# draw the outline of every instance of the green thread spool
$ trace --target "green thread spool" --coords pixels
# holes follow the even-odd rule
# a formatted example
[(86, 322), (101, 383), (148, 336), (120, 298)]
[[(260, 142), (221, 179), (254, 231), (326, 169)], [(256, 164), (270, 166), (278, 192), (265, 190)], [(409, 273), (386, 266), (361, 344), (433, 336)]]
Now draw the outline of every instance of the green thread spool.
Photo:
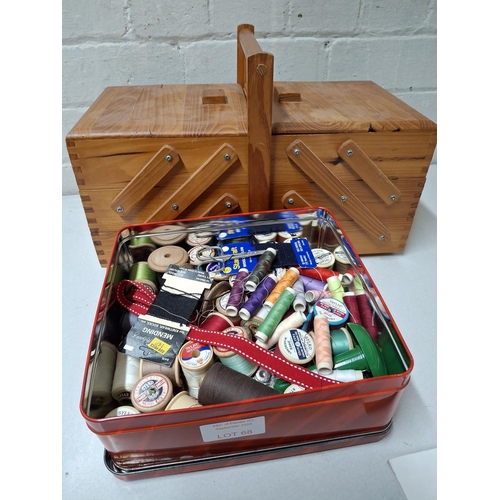
[(341, 328), (337, 330), (331, 330), (330, 332), (332, 351), (334, 356), (342, 353), (354, 348), (352, 338), (347, 328)]
[(278, 299), (269, 311), (262, 323), (258, 328), (255, 334), (256, 339), (264, 343), (269, 339), (276, 328), (295, 299), (296, 293), (293, 288), (287, 287), (280, 295)]
[(150, 268), (147, 262), (136, 262), (131, 268), (129, 274), (129, 279), (135, 281), (139, 282), (147, 286), (156, 294), (158, 290), (157, 276), (155, 271)]
[(110, 270), (107, 279), (107, 284), (112, 283), (117, 286), (119, 282), (125, 279), (127, 279), (128, 275), (127, 271), (123, 268), (120, 266), (115, 266), (113, 263), (110, 267)]
[[(214, 352), (222, 363), (226, 366), (236, 371), (245, 375), (250, 376), (254, 374), (258, 368), (258, 366), (254, 364), (242, 356), (241, 356), (235, 352), (223, 347), (213, 346)], [(222, 333), (243, 337), (247, 339), (251, 339), (251, 334), (249, 329), (241, 326), (236, 326), (225, 329)]]
[(253, 292), (270, 271), (275, 258), (277, 254), (277, 250), (269, 246), (259, 258), (257, 263), (246, 280), (245, 285), (245, 290), (248, 291)]
[(343, 301), (344, 290), (341, 281), (338, 276), (332, 276), (326, 279), (328, 288), (331, 293), (332, 297), (338, 300)]
[(147, 260), (147, 257), (156, 249), (156, 245), (154, 243), (150, 238), (146, 236), (142, 236), (141, 233), (133, 233), (132, 232), (133, 236), (130, 240), (129, 245), (129, 250), (135, 262)]

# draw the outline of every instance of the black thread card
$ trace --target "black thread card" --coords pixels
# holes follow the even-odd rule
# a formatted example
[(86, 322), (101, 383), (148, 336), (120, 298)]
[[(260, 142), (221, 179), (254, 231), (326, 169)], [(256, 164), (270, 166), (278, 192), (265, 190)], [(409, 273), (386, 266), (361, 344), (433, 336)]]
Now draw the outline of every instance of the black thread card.
[(120, 352), (139, 358), (171, 366), (189, 331), (188, 323), (194, 313), (205, 290), (211, 287), (212, 280), (207, 272), (195, 269), (190, 269), (175, 265), (170, 265), (163, 277), (164, 281), (163, 285), (146, 314), (138, 316), (137, 322), (126, 335), (119, 348)]

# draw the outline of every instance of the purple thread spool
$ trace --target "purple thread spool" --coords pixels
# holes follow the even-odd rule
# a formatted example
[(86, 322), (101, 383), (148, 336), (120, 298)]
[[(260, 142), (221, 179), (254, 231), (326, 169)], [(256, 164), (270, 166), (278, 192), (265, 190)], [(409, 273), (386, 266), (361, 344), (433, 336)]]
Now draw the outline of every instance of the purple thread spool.
[(237, 316), (240, 308), (245, 301), (244, 281), (247, 277), (249, 275), (249, 271), (245, 268), (241, 268), (237, 274), (231, 290), (228, 300), (226, 309), (226, 313), (231, 317)]
[(276, 285), (278, 280), (274, 274), (270, 274), (264, 278), (239, 311), (239, 315), (241, 319), (246, 320), (253, 316), (256, 311), (262, 307), (265, 300)]
[(325, 288), (325, 282), (322, 281), (317, 279), (301, 275), (300, 277), (304, 285), (304, 289), (306, 292), (310, 290), (314, 290), (321, 291)]

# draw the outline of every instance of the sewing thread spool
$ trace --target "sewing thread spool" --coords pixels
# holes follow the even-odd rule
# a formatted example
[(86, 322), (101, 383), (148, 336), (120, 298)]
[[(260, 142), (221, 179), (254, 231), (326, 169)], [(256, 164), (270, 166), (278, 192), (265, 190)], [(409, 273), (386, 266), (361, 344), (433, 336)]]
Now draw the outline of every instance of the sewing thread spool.
[(190, 247), (209, 246), (213, 240), (213, 235), (204, 233), (189, 233), (186, 238), (185, 243)]
[(334, 249), (333, 253), (335, 258), (334, 270), (341, 274), (345, 274), (347, 272), (352, 269), (352, 265), (343, 247), (339, 246)]
[(322, 375), (325, 374), (331, 374), (333, 371), (333, 357), (331, 343), (329, 320), (323, 315), (315, 315), (314, 320), (313, 327), (315, 339), (316, 357), (316, 364), (318, 372)]
[(230, 295), (230, 289), (229, 291), (225, 293), (218, 297), (215, 301), (215, 307), (217, 311), (221, 314), (225, 316), (229, 316), (227, 309)]
[(197, 399), (201, 381), (203, 376), (214, 362), (213, 347), (193, 341), (189, 341), (183, 345), (178, 354), (179, 362), (187, 383), (189, 395)]
[(285, 395), (286, 394), (297, 392), (300, 392), (305, 390), (306, 389), (296, 384), (290, 384), (284, 391)]
[(164, 375), (157, 373), (153, 373), (141, 378), (135, 385), (131, 393), (131, 400), (134, 407), (142, 413), (149, 413), (164, 410), (173, 395), (173, 385), (169, 378)]
[(227, 367), (218, 361), (211, 366), (204, 376), (199, 390), (198, 401), (204, 406), (208, 405), (226, 403), (272, 396), (281, 394), (278, 391), (253, 379), (235, 371)]
[(134, 407), (132, 406), (125, 405), (116, 408), (112, 410), (107, 414), (106, 414), (105, 418), (108, 418), (116, 416), (123, 416), (127, 415), (140, 414), (141, 412)]
[[(259, 367), (235, 352), (223, 347), (214, 346), (214, 353), (224, 365), (234, 370), (247, 376), (252, 376)], [(244, 327), (238, 326), (237, 327), (229, 328), (223, 331), (222, 333), (238, 336), (248, 339), (251, 339), (251, 331)]]
[(266, 276), (270, 271), (275, 258), (277, 254), (277, 250), (269, 246), (264, 252), (259, 258), (259, 259), (255, 266), (247, 278), (244, 289), (253, 293), (259, 284)]
[(277, 237), (277, 233), (275, 232), (271, 232), (269, 233), (265, 233), (255, 234), (254, 236), (256, 241), (260, 244), (276, 241)]
[(296, 282), (299, 277), (299, 272), (295, 267), (290, 267), (279, 280), (274, 288), (265, 301), (263, 305), (270, 309), (271, 309), (278, 299), (282, 293), (286, 288), (292, 288), (294, 283)]
[(258, 344), (267, 349), (269, 349), (274, 346), (278, 343), (279, 339), (284, 332), (288, 330), (298, 328), (303, 325), (306, 320), (305, 314), (301, 311), (295, 311), (283, 319), (277, 326), (271, 336), (265, 344), (266, 345)]
[(355, 292), (355, 294), (357, 303), (361, 321), (362, 326), (367, 330), (371, 337), (375, 342), (378, 341), (378, 329), (376, 324), (375, 313), (370, 304), (367, 296), (365, 290), (359, 290)]
[(348, 329), (343, 326), (341, 329), (335, 329), (330, 331), (331, 342), (332, 352), (333, 356), (340, 354), (354, 348), (354, 344), (352, 338)]
[(132, 266), (130, 270), (128, 279), (139, 282), (147, 286), (154, 294), (158, 294), (158, 285), (156, 272), (150, 268), (147, 262), (141, 261), (142, 262), (137, 262)]
[(211, 258), (215, 256), (215, 252), (214, 248), (204, 245), (200, 245), (192, 247), (188, 251), (188, 262), (194, 266), (201, 266), (208, 263), (206, 261), (200, 260), (200, 256), (206, 259)]
[(141, 232), (137, 234), (132, 232), (134, 236), (130, 239), (128, 248), (131, 254), (134, 261), (135, 262), (147, 260), (150, 253), (156, 249), (156, 246), (153, 242), (149, 237), (141, 236)]
[(292, 304), (294, 311), (305, 311), (307, 308), (307, 302), (305, 296), (305, 291), (303, 283), (301, 279), (297, 279), (293, 285), (292, 288), (295, 290), (296, 294), (295, 298)]
[(167, 366), (159, 363), (154, 362), (144, 359), (140, 359), (139, 368), (139, 373), (141, 378), (147, 375), (154, 373), (159, 373), (168, 377), (174, 386), (178, 387), (182, 387), (183, 384), (180, 375), (180, 366), (177, 356), (171, 366)]
[(327, 278), (326, 282), (328, 288), (331, 293), (332, 297), (340, 301), (343, 301), (344, 290), (341, 282), (338, 276), (332, 276), (328, 278)]
[(158, 273), (164, 273), (170, 265), (183, 265), (187, 263), (189, 259), (187, 251), (182, 247), (171, 245), (160, 247), (153, 251), (149, 256), (147, 262), (151, 269)]
[(284, 242), (288, 240), (290, 240), (294, 238), (300, 238), (302, 235), (302, 229), (299, 229), (299, 230), (295, 232), (283, 231), (278, 232), (278, 234), (277, 238), (279, 242)]
[(319, 279), (314, 278), (312, 277), (301, 275), (300, 279), (303, 283), (306, 293), (311, 290), (321, 291), (324, 290), (325, 284), (324, 282)]
[(306, 303), (313, 304), (317, 301), (323, 298), (332, 298), (332, 293), (328, 290), (308, 290), (305, 294)]
[(280, 295), (280, 296), (276, 302), (271, 308), (261, 324), (256, 331), (255, 336), (257, 340), (265, 344), (272, 334), (281, 320), (282, 320), (285, 314), (290, 307), (295, 297), (295, 292), (292, 288), (288, 287)]
[(316, 262), (316, 266), (319, 268), (331, 270), (334, 266), (335, 260), (333, 253), (328, 250), (321, 248), (312, 249), (312, 253)]
[(207, 330), (213, 331), (220, 332), (227, 328), (236, 326), (235, 323), (229, 318), (223, 314), (219, 312), (213, 312), (208, 315), (206, 319), (201, 323), (200, 328)]
[(349, 314), (345, 305), (342, 301), (332, 298), (322, 298), (316, 302), (313, 309), (315, 315), (321, 315), (325, 316), (328, 320), (331, 326), (338, 326), (343, 324), (347, 321)]
[(278, 280), (274, 274), (269, 274), (264, 278), (249, 297), (245, 304), (240, 309), (238, 313), (241, 319), (246, 320), (253, 316), (255, 312), (261, 308), (264, 304), (265, 299), (266, 299), (276, 285)]
[(349, 312), (349, 316), (348, 321), (353, 323), (362, 324), (358, 303), (354, 292), (349, 291), (344, 293), (343, 300)]
[(165, 411), (175, 410), (180, 409), (197, 407), (201, 407), (202, 405), (186, 391), (181, 391), (170, 400), (165, 409)]
[(128, 404), (130, 401), (130, 396), (134, 386), (141, 377), (140, 374), (140, 359), (118, 351), (117, 354), (116, 363), (113, 380), (112, 393), (113, 398), (122, 404)]
[(100, 345), (100, 350), (96, 362), (96, 370), (94, 376), (94, 381), (91, 402), (92, 405), (101, 407), (109, 404), (113, 401), (112, 390), (114, 372), (117, 354), (117, 347), (108, 341), (102, 341)]
[(226, 311), (230, 317), (234, 317), (238, 315), (239, 310), (245, 301), (245, 295), (244, 280), (249, 276), (249, 272), (246, 268), (241, 268), (238, 272), (232, 286), (229, 296)]
[(292, 363), (300, 365), (304, 365), (310, 362), (314, 358), (316, 350), (315, 347), (315, 340), (310, 334), (301, 329), (292, 329), (283, 333), (280, 338), (276, 348), (275, 353), (280, 355)]
[[(349, 382), (359, 380), (363, 380), (363, 371), (361, 370), (348, 369), (342, 370), (338, 369), (334, 369), (331, 373), (327, 374), (321, 374), (324, 376), (332, 380), (344, 382)], [(318, 369), (313, 369), (312, 371), (319, 374)]]

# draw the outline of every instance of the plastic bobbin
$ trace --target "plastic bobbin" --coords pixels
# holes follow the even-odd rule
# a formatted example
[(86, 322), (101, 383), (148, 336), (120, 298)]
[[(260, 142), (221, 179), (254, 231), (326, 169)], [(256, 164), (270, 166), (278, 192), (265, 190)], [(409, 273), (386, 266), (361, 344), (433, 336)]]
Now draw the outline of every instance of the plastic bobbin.
[(334, 356), (334, 369), (352, 369), (357, 370), (370, 371), (373, 376), (383, 376), (388, 374), (387, 368), (385, 362), (379, 349), (370, 335), (365, 328), (360, 325), (353, 323), (348, 323), (347, 328), (354, 337), (358, 345), (354, 348)]
[(134, 407), (142, 413), (149, 413), (164, 410), (168, 403), (172, 399), (173, 393), (173, 384), (167, 376), (157, 373), (153, 373), (141, 378), (135, 385), (131, 393), (131, 401)]

